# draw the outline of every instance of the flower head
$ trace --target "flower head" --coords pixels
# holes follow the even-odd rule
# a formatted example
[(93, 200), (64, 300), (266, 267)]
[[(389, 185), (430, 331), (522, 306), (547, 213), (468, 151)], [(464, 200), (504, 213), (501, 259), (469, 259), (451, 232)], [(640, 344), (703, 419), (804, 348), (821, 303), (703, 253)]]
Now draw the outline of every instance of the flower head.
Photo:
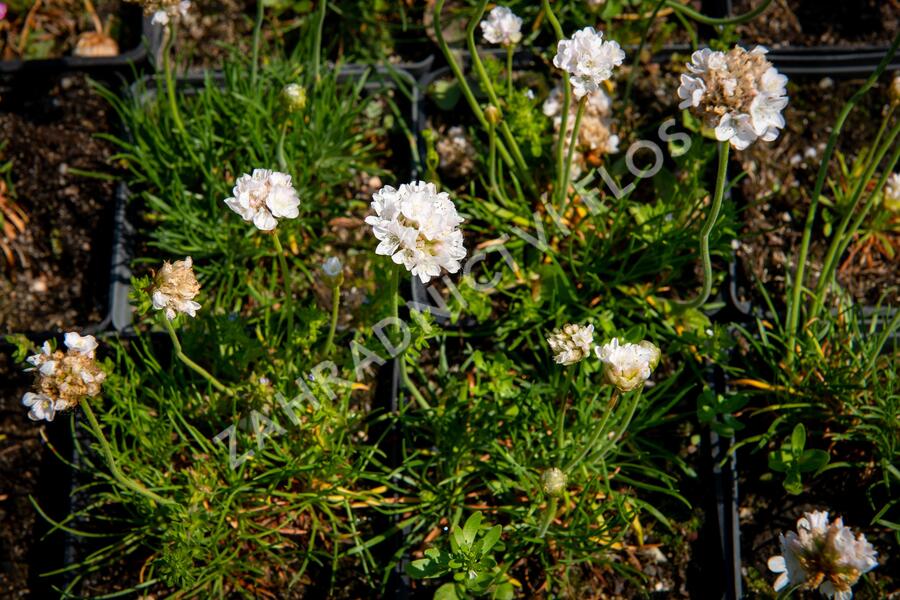
[(727, 53), (706, 48), (693, 53), (691, 61), (686, 67), (691, 74), (683, 74), (677, 93), (681, 101), (679, 108), (690, 108), (708, 127), (715, 128), (716, 138), (720, 141), (728, 141), (736, 149), (743, 150), (756, 140), (771, 141), (777, 138), (785, 123), (782, 113), (787, 104), (786, 89), (787, 78), (779, 73), (765, 57), (767, 50), (760, 45), (749, 51), (737, 46)]
[(484, 37), (489, 43), (501, 45), (507, 47), (512, 46), (520, 42), (522, 38), (521, 29), (522, 23), (522, 19), (515, 15), (508, 7), (496, 6), (489, 14), (488, 18), (482, 21), (480, 24)]
[(281, 92), (281, 101), (289, 113), (298, 112), (304, 109), (307, 103), (307, 92), (304, 87), (296, 83), (291, 83), (284, 86)]
[(589, 356), (593, 343), (593, 325), (582, 326), (574, 324), (567, 324), (561, 329), (555, 329), (546, 340), (554, 354), (554, 359), (556, 363), (568, 366), (579, 362)]
[(631, 391), (641, 386), (648, 379), (659, 362), (661, 354), (659, 348), (650, 342), (644, 341), (637, 344), (630, 343), (620, 344), (617, 338), (613, 338), (610, 342), (602, 346), (595, 348), (596, 355), (603, 362), (604, 374), (607, 381), (623, 392)]
[(152, 24), (164, 26), (168, 25), (172, 18), (186, 18), (192, 3), (188, 0), (127, 0), (130, 2), (139, 4), (143, 7), (145, 14), (152, 15)]
[(300, 200), (292, 184), (290, 175), (263, 169), (254, 169), (252, 175), (245, 174), (238, 179), (233, 190), (233, 197), (225, 199), (226, 205), (241, 216), (245, 221), (252, 222), (259, 230), (272, 231), (278, 224), (277, 218), (298, 218)]
[[(611, 106), (613, 101), (602, 88), (597, 91), (589, 94), (578, 133), (575, 160), (573, 164), (573, 172), (576, 177), (587, 168), (599, 166), (603, 156), (618, 153), (620, 137), (612, 132), (613, 124)], [(555, 133), (558, 138), (562, 124), (563, 90), (558, 85), (551, 92), (542, 107), (543, 113), (552, 119)], [(563, 135), (564, 152), (567, 153), (574, 129), (578, 105), (571, 103), (569, 109), (569, 115), (566, 121), (566, 131)]]
[(8, 6), (4, 3), (0, 2), (0, 20), (6, 19), (5, 18), (7, 14), (8, 10)]
[(446, 134), (439, 139), (434, 147), (440, 158), (440, 167), (443, 172), (452, 177), (464, 177), (474, 172), (475, 166), (473, 158), (476, 154), (475, 148), (467, 136), (464, 128), (460, 126), (453, 126), (447, 130)]
[(603, 41), (603, 34), (591, 27), (587, 27), (573, 34), (571, 39), (558, 41), (557, 53), (552, 61), (555, 66), (569, 73), (575, 97), (580, 99), (586, 94), (596, 92), (601, 82), (611, 78), (614, 67), (621, 65), (626, 56), (616, 41)]
[(74, 332), (65, 333), (64, 343), (68, 351), (54, 350), (49, 342), (44, 343), (40, 352), (27, 358), (27, 362), (32, 366), (25, 370), (36, 372), (34, 391), (25, 393), (21, 401), (29, 410), (28, 416), (33, 420), (53, 420), (57, 412), (75, 407), (84, 397), (93, 397), (99, 394), (101, 385), (106, 376), (95, 360), (95, 351), (98, 345), (93, 336), (82, 336)]
[(85, 32), (78, 37), (75, 48), (73, 50), (73, 55), (83, 57), (106, 57), (117, 56), (119, 53), (119, 47), (117, 42), (111, 37), (105, 33), (95, 32)]
[(567, 481), (567, 476), (561, 469), (554, 467), (544, 471), (541, 476), (541, 481), (543, 492), (549, 495), (557, 497), (562, 495), (566, 489)]
[(900, 212), (900, 172), (889, 175), (883, 190), (883, 204), (884, 208), (892, 212)]
[(402, 264), (424, 283), (440, 275), (442, 268), (453, 274), (459, 270), (461, 261), (466, 255), (462, 233), (459, 226), (463, 221), (446, 192), (438, 193), (434, 184), (420, 181), (401, 185), (399, 190), (387, 185), (374, 194), (371, 205), (376, 214), (366, 218), (366, 223), (372, 226), (374, 234), (379, 241), (375, 254), (390, 256), (395, 264)]
[(175, 318), (178, 313), (183, 313), (193, 317), (202, 306), (193, 299), (199, 294), (200, 286), (193, 271), (191, 256), (185, 259), (171, 263), (165, 260), (162, 267), (155, 277), (151, 291), (151, 298), (154, 309), (159, 310), (164, 310), (166, 318), (171, 321)]
[(889, 91), (889, 97), (892, 103), (896, 104), (900, 103), (900, 70), (894, 74)]
[(779, 575), (774, 584), (775, 592), (790, 586), (811, 590), (818, 589), (825, 597), (840, 600), (849, 600), (852, 596), (852, 587), (862, 575), (877, 566), (877, 553), (862, 533), (854, 537), (852, 530), (844, 526), (840, 517), (830, 524), (827, 512), (806, 513), (797, 521), (797, 530), (780, 535), (781, 555), (771, 557), (768, 561), (768, 568)]
[(330, 287), (333, 288), (340, 286), (343, 282), (343, 266), (339, 258), (332, 256), (327, 259), (322, 265), (322, 270), (326, 284)]

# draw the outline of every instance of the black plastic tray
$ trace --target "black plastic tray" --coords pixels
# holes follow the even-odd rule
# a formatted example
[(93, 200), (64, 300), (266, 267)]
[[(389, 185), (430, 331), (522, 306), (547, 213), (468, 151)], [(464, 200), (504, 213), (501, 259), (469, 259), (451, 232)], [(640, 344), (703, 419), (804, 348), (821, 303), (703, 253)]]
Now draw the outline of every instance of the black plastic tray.
[(69, 56), (48, 59), (0, 61), (0, 75), (20, 77), (44, 76), (49, 73), (57, 73), (69, 71), (87, 72), (93, 75), (115, 73), (126, 74), (135, 66), (141, 65), (148, 57), (147, 47), (145, 40), (151, 33), (152, 24), (149, 17), (144, 16), (141, 8), (135, 4), (128, 4), (122, 6), (122, 23), (137, 32), (139, 38), (136, 45), (128, 49), (122, 49), (117, 56), (93, 58), (89, 57)]

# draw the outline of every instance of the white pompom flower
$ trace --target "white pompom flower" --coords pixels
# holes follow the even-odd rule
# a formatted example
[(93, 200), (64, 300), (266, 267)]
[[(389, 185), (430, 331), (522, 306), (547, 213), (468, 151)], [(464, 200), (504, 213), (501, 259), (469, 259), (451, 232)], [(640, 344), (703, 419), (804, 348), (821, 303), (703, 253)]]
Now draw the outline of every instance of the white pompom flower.
[(390, 256), (394, 263), (403, 265), (412, 275), (417, 276), (425, 283), (440, 275), (442, 269), (455, 274), (460, 268), (460, 262), (466, 255), (462, 233), (459, 226), (463, 221), (446, 192), (438, 193), (434, 184), (420, 181), (401, 185), (399, 190), (387, 185), (374, 194), (371, 206), (376, 214), (366, 218), (366, 223), (372, 226), (374, 235), (380, 242), (376, 249), (376, 254)]
[(23, 395), (21, 403), (29, 409), (28, 415), (29, 419), (52, 421), (57, 413), (74, 407), (86, 397), (93, 397), (99, 395), (101, 385), (107, 376), (95, 359), (95, 352), (98, 346), (96, 339), (92, 336), (82, 336), (73, 331), (65, 334), (64, 342), (68, 351), (54, 350), (49, 342), (44, 343), (40, 352), (27, 358), (27, 362), (31, 365), (26, 371), (36, 371), (34, 390)]
[(737, 47), (726, 53), (707, 48), (694, 52), (687, 69), (690, 73), (683, 74), (677, 93), (680, 100), (679, 109), (688, 108), (701, 119), (706, 126), (714, 129), (718, 141), (729, 142), (735, 149), (743, 150), (757, 140), (774, 141), (786, 124), (782, 112), (788, 102), (786, 91), (787, 80), (766, 58), (767, 49), (758, 45), (750, 51)]
[(200, 293), (200, 286), (193, 271), (191, 256), (186, 259), (172, 263), (165, 261), (159, 272), (155, 275), (151, 292), (151, 299), (154, 309), (163, 310), (167, 319), (171, 321), (181, 312), (195, 318), (196, 312), (202, 306), (193, 299)]
[(553, 65), (568, 72), (575, 97), (579, 99), (586, 95), (598, 91), (602, 82), (611, 78), (614, 68), (621, 65), (626, 55), (616, 41), (603, 41), (603, 34), (592, 27), (587, 27), (575, 33), (571, 39), (559, 41), (556, 55), (553, 60)]
[(265, 169), (254, 169), (252, 175), (245, 174), (237, 180), (232, 197), (225, 200), (226, 205), (248, 222), (252, 222), (259, 230), (268, 231), (275, 229), (279, 218), (293, 219), (298, 217), (300, 200), (292, 184), (290, 175)]
[(519, 43), (522, 38), (521, 28), (523, 20), (517, 16), (507, 7), (496, 6), (489, 14), (488, 18), (483, 20), (480, 24), (484, 37), (489, 43), (501, 45), (505, 47), (513, 46)]
[(659, 362), (661, 354), (659, 348), (650, 342), (644, 341), (637, 344), (630, 343), (620, 344), (618, 338), (613, 338), (610, 342), (595, 348), (595, 353), (602, 363), (604, 376), (608, 383), (612, 384), (622, 392), (627, 392), (642, 386), (649, 378)]
[(778, 575), (773, 588), (777, 592), (789, 587), (810, 590), (817, 590), (827, 598), (838, 600), (850, 600), (853, 596), (852, 587), (862, 575), (878, 566), (877, 553), (862, 533), (855, 537), (850, 528), (845, 527), (840, 517), (830, 524), (828, 514), (824, 510), (804, 514), (797, 522), (797, 532), (791, 531), (779, 537), (782, 554), (770, 558), (767, 563), (770, 570)]
[(574, 324), (567, 324), (561, 329), (555, 329), (547, 339), (549, 345), (554, 355), (554, 359), (557, 364), (568, 366), (579, 362), (590, 355), (593, 344), (593, 336), (594, 326), (590, 324), (585, 326)]

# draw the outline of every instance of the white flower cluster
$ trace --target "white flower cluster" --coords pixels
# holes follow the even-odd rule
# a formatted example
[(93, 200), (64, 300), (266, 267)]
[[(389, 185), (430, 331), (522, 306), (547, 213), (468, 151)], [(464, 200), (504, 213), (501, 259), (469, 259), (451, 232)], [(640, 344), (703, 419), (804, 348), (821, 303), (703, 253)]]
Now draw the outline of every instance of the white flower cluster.
[[(620, 137), (612, 132), (611, 108), (612, 104), (611, 98), (602, 88), (589, 94), (578, 133), (575, 160), (573, 164), (573, 171), (575, 178), (587, 168), (599, 166), (603, 156), (619, 152)], [(543, 113), (552, 119), (555, 133), (559, 137), (562, 124), (563, 90), (558, 85), (551, 92), (542, 107)], [(564, 135), (564, 153), (568, 150), (575, 124), (575, 119), (578, 104), (572, 103), (569, 108), (569, 115), (566, 121), (566, 131)]]
[(459, 226), (463, 221), (446, 192), (438, 193), (434, 184), (420, 181), (401, 185), (399, 190), (387, 185), (374, 194), (371, 206), (376, 215), (366, 217), (366, 223), (372, 226), (374, 235), (380, 242), (376, 249), (376, 254), (390, 256), (395, 263), (403, 265), (424, 283), (440, 275), (442, 268), (453, 274), (459, 270), (461, 261), (466, 255), (462, 233)]
[(157, 310), (164, 310), (166, 319), (173, 320), (179, 312), (193, 317), (196, 315), (196, 311), (200, 309), (201, 305), (193, 300), (199, 294), (200, 286), (193, 271), (191, 256), (184, 260), (171, 263), (164, 261), (163, 266), (155, 276), (151, 293), (153, 307)]
[(470, 175), (475, 169), (474, 157), (476, 156), (476, 150), (466, 134), (465, 128), (458, 126), (452, 126), (437, 142), (435, 147), (440, 159), (439, 165), (442, 171), (452, 177), (460, 178)]
[(152, 15), (152, 24), (156, 25), (167, 26), (172, 18), (186, 18), (192, 3), (188, 0), (128, 0), (131, 2), (141, 4), (144, 10), (147, 15)]
[(232, 197), (225, 200), (226, 205), (248, 222), (252, 221), (259, 230), (272, 231), (277, 225), (277, 218), (293, 219), (298, 217), (300, 200), (292, 184), (290, 175), (265, 169), (254, 169), (252, 175), (245, 174), (237, 180)]
[(720, 141), (728, 141), (735, 149), (743, 150), (758, 139), (772, 141), (777, 138), (785, 123), (782, 113), (788, 102), (786, 95), (787, 78), (779, 73), (765, 57), (767, 51), (764, 47), (758, 46), (750, 51), (737, 47), (726, 53), (706, 48), (693, 53), (691, 61), (686, 67), (692, 74), (683, 74), (677, 93), (681, 101), (679, 108), (691, 108), (703, 121), (705, 125), (715, 129), (716, 138)]
[(770, 570), (779, 574), (774, 586), (776, 592), (789, 586), (812, 590), (817, 588), (824, 596), (838, 600), (849, 600), (853, 597), (852, 588), (861, 575), (873, 569), (878, 563), (875, 550), (862, 534), (854, 537), (852, 530), (844, 526), (840, 518), (829, 524), (828, 512), (810, 512), (797, 521), (797, 532), (791, 531), (779, 537), (782, 555), (771, 557), (767, 562)]
[(892, 173), (887, 180), (883, 192), (883, 204), (884, 208), (892, 212), (900, 212), (900, 173)]
[(489, 14), (488, 18), (483, 20), (480, 24), (484, 37), (489, 43), (501, 45), (507, 47), (513, 46), (521, 41), (522, 37), (521, 31), (522, 23), (522, 19), (515, 15), (508, 7), (496, 6)]
[(99, 394), (101, 385), (106, 376), (95, 361), (95, 351), (98, 345), (93, 336), (81, 336), (73, 331), (65, 334), (64, 342), (68, 350), (64, 353), (59, 350), (53, 350), (49, 342), (44, 343), (40, 352), (26, 359), (33, 366), (25, 371), (36, 371), (35, 391), (24, 394), (22, 404), (29, 408), (29, 419), (52, 421), (57, 412), (75, 407), (85, 397), (93, 397)]
[(602, 346), (595, 348), (596, 355), (602, 361), (604, 368), (604, 376), (609, 383), (617, 387), (620, 391), (625, 392), (633, 390), (644, 384), (649, 378), (659, 362), (661, 354), (659, 348), (650, 342), (644, 341), (637, 344), (630, 343), (620, 344), (617, 338), (613, 338), (610, 342)]
[(556, 363), (568, 366), (579, 362), (590, 355), (593, 344), (593, 336), (594, 326), (590, 324), (585, 326), (573, 324), (567, 324), (561, 329), (555, 329), (547, 339), (549, 345), (554, 354), (554, 359)]
[(587, 27), (573, 34), (571, 39), (559, 41), (556, 55), (553, 60), (553, 65), (569, 73), (575, 97), (579, 99), (586, 95), (597, 91), (602, 82), (611, 78), (614, 67), (621, 65), (626, 56), (616, 41), (603, 41), (603, 35), (592, 27)]

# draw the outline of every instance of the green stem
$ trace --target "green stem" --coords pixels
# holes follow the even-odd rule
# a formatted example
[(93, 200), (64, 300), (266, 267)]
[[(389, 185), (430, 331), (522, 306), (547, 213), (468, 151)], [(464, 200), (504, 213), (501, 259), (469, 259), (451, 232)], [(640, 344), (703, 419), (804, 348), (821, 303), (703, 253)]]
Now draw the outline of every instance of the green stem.
[[(563, 180), (565, 169), (565, 133), (567, 130), (569, 111), (571, 104), (571, 89), (568, 72), (564, 71), (562, 73), (563, 81), (562, 85), (563, 97), (560, 131), (556, 146), (557, 176), (556, 182), (559, 182)], [(549, 0), (542, 0), (543, 11), (547, 16), (556, 37), (560, 40), (564, 39), (564, 35), (561, 26), (550, 5)]]
[[(559, 186), (559, 200), (560, 214), (564, 216), (566, 207), (566, 201), (568, 194), (568, 188), (571, 175), (571, 167), (578, 140), (578, 135), (584, 111), (588, 101), (589, 96), (586, 94), (580, 99), (577, 107), (575, 120), (564, 167), (562, 174), (562, 179), (558, 182)], [(560, 135), (561, 139), (565, 137), (565, 130), (561, 130)]]
[(283, 172), (287, 172), (288, 168), (287, 161), (284, 152), (284, 147), (288, 126), (289, 119), (285, 117), (282, 123), (279, 139), (276, 150), (277, 161), (279, 165), (279, 169)]
[(871, 162), (855, 188), (840, 223), (834, 233), (823, 264), (823, 269), (816, 288), (811, 316), (818, 315), (824, 304), (825, 292), (833, 277), (837, 260), (861, 225), (863, 220), (870, 210), (880, 191), (884, 186), (900, 156), (900, 144), (896, 148), (894, 154), (875, 187), (871, 192), (869, 200), (863, 210), (859, 211), (848, 233), (848, 227), (862, 193), (873, 176), (875, 171), (889, 149), (893, 147), (894, 142), (900, 133), (900, 121), (891, 130), (885, 143)]
[[(405, 358), (405, 347), (396, 358), (400, 371), (401, 383), (410, 393), (422, 409), (426, 410), (430, 410), (431, 406), (411, 380), (408, 374)], [(393, 290), (391, 308), (391, 315), (395, 320), (399, 320), (399, 304), (400, 292), (399, 287), (401, 266), (396, 264), (392, 266), (392, 279), (391, 286)]]
[[(437, 0), (433, 12), (433, 26), (438, 44), (458, 82), (461, 90), (476, 118), (485, 131), (489, 129), (489, 124), (466, 79), (454, 55), (444, 39), (441, 23), (441, 14), (445, 0)], [(514, 164), (511, 156), (502, 143), (498, 143), (498, 150), (503, 160), (512, 167)]]
[(506, 65), (507, 73), (507, 94), (508, 98), (511, 98), (513, 93), (513, 62), (514, 46), (511, 45), (507, 47)]
[(289, 354), (292, 346), (293, 318), (292, 280), (288, 269), (284, 251), (277, 231), (273, 231), (273, 240), (279, 263), (286, 295), (284, 305), (287, 322), (287, 329), (286, 340)]
[[(474, 36), (476, 27), (480, 22), (487, 4), (487, 0), (481, 0), (467, 26), (467, 42), (473, 67), (479, 80), (491, 103), (499, 110), (501, 104), (488, 75), (478, 54)], [(509, 127), (505, 121), (501, 121), (499, 125), (502, 135), (512, 154), (513, 159), (521, 177), (532, 191), (537, 191), (518, 144)]]
[(558, 413), (556, 430), (557, 430), (558, 450), (561, 457), (565, 441), (565, 419), (568, 407), (568, 393), (571, 387), (577, 367), (573, 366), (566, 369), (566, 377), (563, 390), (561, 396), (562, 406)]
[(263, 0), (257, 0), (257, 9), (255, 23), (253, 33), (252, 47), (251, 78), (251, 89), (255, 89), (258, 79), (259, 57), (259, 52), (261, 40), (261, 31), (264, 14), (264, 8), (265, 4)]
[[(620, 394), (618, 389), (614, 389), (608, 402), (606, 411), (601, 422), (600, 426), (595, 429), (594, 433), (589, 441), (574, 459), (569, 462), (563, 470), (567, 474), (580, 463), (591, 451), (597, 443), (601, 436), (606, 435), (606, 426), (615, 408)], [(635, 393), (640, 397), (642, 387)]]
[(539, 539), (545, 537), (547, 531), (550, 525), (555, 518), (558, 507), (558, 497), (551, 497), (546, 508), (538, 534)]
[(340, 301), (340, 285), (334, 285), (332, 292), (332, 308), (331, 321), (328, 336), (326, 341), (325, 350), (326, 355), (330, 353), (332, 349), (338, 320)]
[(709, 237), (718, 218), (722, 205), (727, 178), (727, 169), (730, 146), (728, 142), (718, 142), (718, 167), (716, 185), (712, 205), (707, 219), (701, 231), (700, 242), (700, 252), (703, 271), (703, 282), (700, 294), (691, 301), (683, 302), (676, 303), (685, 308), (700, 308), (705, 304), (711, 294), (712, 286), (712, 268), (709, 247)]
[(764, 12), (773, 0), (765, 0), (757, 7), (741, 15), (733, 17), (716, 18), (708, 17), (697, 11), (675, 0), (665, 0), (666, 6), (689, 17), (694, 20), (707, 25), (717, 26), (722, 25), (734, 25), (747, 22), (755, 18)]
[(627, 80), (626, 89), (624, 96), (625, 104), (628, 104), (635, 79), (639, 70), (640, 58), (647, 41), (653, 23), (666, 0), (659, 0), (646, 23), (642, 33), (641, 39), (633, 60), (631, 72)]
[(798, 257), (796, 270), (793, 279), (792, 297), (787, 307), (787, 364), (791, 364), (794, 358), (796, 334), (799, 322), (801, 298), (805, 281), (805, 270), (818, 204), (834, 149), (843, 126), (850, 113), (858, 102), (874, 85), (892, 59), (900, 43), (900, 33), (895, 38), (889, 50), (879, 65), (860, 89), (845, 104), (832, 129), (818, 171), (808, 211)]
[(169, 335), (175, 350), (176, 357), (187, 366), (205, 379), (215, 388), (219, 391), (232, 396), (232, 391), (221, 383), (211, 374), (206, 370), (184, 354), (179, 340), (171, 322), (162, 313), (161, 319)]
[(322, 38), (324, 25), (327, 9), (327, 0), (321, 0), (319, 5), (318, 18), (315, 32), (314, 47), (314, 80), (317, 85), (319, 83), (320, 75), (321, 52)]
[(129, 478), (122, 473), (114, 457), (110, 446), (102, 430), (88, 401), (84, 400), (81, 404), (82, 409), (87, 418), (94, 433), (100, 443), (102, 452), (105, 456), (109, 469), (117, 481), (125, 487), (157, 503), (165, 505), (171, 505), (176, 503), (173, 500), (164, 498), (149, 490), (141, 484)]

